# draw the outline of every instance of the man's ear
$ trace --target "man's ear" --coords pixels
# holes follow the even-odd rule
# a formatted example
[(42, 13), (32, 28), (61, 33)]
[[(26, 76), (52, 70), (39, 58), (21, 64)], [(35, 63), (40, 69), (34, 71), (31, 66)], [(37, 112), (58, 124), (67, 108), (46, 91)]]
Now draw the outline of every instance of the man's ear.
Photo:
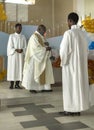
[(70, 19), (69, 22), (72, 23), (73, 23), (73, 20)]

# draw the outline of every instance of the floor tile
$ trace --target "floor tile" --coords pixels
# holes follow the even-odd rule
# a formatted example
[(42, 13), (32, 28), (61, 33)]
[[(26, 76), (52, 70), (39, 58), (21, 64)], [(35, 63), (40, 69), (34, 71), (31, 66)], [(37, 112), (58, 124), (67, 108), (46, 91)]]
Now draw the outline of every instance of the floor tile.
[(62, 92), (62, 88), (60, 87), (54, 87), (52, 93), (44, 93), (32, 94), (28, 91), (24, 89), (22, 90), (18, 90), (14, 89), (12, 92), (9, 88), (9, 83), (5, 82), (0, 84), (0, 94), (1, 104), (6, 106), (0, 108), (0, 130), (43, 130), (93, 130), (94, 128), (94, 107), (93, 107), (88, 110), (84, 112), (82, 112), (81, 116), (74, 116), (76, 117), (68, 116), (70, 117), (60, 115), (59, 112), (59, 111), (63, 111), (63, 105)]

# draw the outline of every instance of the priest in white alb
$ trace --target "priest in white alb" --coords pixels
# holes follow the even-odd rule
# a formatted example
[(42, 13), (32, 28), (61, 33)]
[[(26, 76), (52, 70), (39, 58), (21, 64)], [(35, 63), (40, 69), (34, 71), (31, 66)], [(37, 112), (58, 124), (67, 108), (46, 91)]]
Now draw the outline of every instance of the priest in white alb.
[(17, 23), (15, 26), (15, 33), (11, 34), (9, 37), (7, 49), (8, 62), (7, 69), (7, 80), (10, 81), (10, 89), (13, 89), (14, 87), (14, 81), (15, 83), (15, 88), (20, 89), (21, 89), (20, 85), (19, 84), (21, 80), (22, 82), (22, 78), (23, 70), (24, 60), (26, 48), (26, 40), (25, 36), (21, 34), (22, 26), (21, 24)]
[(25, 58), (25, 62), (24, 66), (23, 75), (22, 86), (24, 87), (28, 90), (30, 90), (30, 92), (35, 93), (40, 92), (38, 91), (45, 92), (50, 92), (52, 91), (51, 86), (54, 82), (53, 72), (52, 65), (50, 58), (51, 54), (51, 48), (49, 46), (45, 46), (45, 42), (46, 28), (44, 25), (39, 25), (37, 30), (30, 38), (28, 44)]
[(60, 46), (60, 53), (62, 70), (62, 74), (63, 92), (63, 104), (64, 112), (60, 112), (60, 114), (67, 115), (80, 115), (80, 112), (89, 109), (89, 90), (88, 73), (87, 60), (88, 55), (87, 41), (85, 37), (84, 33), (78, 25), (77, 27), (77, 24), (79, 17), (76, 13), (73, 12), (68, 15), (68, 22), (69, 30), (65, 32)]

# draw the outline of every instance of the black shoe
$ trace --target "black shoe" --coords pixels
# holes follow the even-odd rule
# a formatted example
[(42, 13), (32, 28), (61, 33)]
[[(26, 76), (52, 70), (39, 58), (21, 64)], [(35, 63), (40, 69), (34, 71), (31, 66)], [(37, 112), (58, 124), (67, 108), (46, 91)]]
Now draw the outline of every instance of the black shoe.
[(50, 89), (52, 90), (41, 90), (41, 92), (52, 92), (54, 90)]
[(60, 115), (66, 116), (70, 116), (72, 114), (69, 112), (63, 111), (65, 112), (59, 112)]
[(71, 112), (71, 115), (74, 116), (80, 116), (82, 114), (79, 112)]
[(79, 112), (76, 114), (79, 116), (82, 114)]
[(15, 85), (15, 89), (21, 89), (23, 88), (18, 85)]
[(37, 91), (35, 90), (30, 90), (31, 93), (37, 93)]
[(11, 89), (13, 89), (13, 86), (8, 87)]
[(14, 81), (10, 81), (10, 89), (13, 89), (14, 85)]

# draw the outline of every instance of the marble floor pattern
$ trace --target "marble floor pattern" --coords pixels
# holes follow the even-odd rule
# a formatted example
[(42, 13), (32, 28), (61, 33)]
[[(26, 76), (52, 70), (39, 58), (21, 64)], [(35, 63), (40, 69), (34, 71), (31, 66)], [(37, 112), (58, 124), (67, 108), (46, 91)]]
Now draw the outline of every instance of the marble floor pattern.
[(81, 116), (62, 116), (57, 112), (62, 111), (63, 111), (62, 91), (62, 88), (60, 87), (53, 87), (53, 92), (47, 93), (42, 93), (32, 94), (28, 91), (24, 89), (20, 90), (15, 90), (17, 89), (10, 90), (9, 87), (9, 83), (7, 82), (4, 82), (0, 83), (0, 105), (1, 103), (0, 110), (0, 130), (43, 130), (94, 130), (94, 107), (91, 108), (87, 111), (81, 113)]

